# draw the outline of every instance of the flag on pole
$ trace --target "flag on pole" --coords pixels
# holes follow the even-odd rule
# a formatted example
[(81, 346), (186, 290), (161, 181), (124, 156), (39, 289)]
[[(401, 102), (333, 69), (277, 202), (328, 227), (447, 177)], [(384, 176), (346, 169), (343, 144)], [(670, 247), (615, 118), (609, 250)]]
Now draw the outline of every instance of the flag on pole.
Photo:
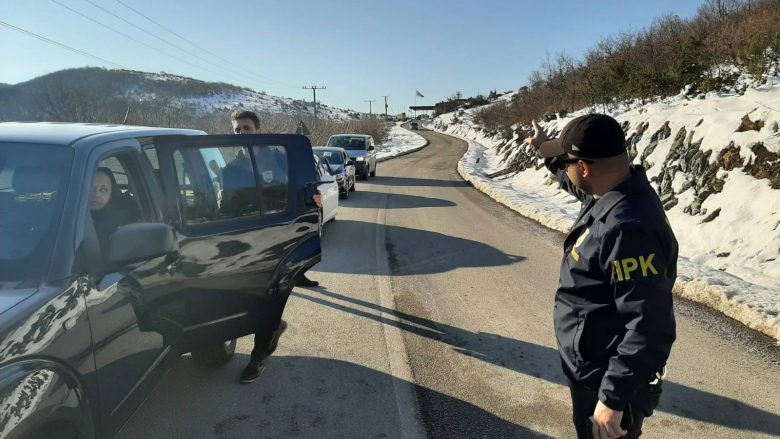
[(424, 95), (423, 95), (418, 91), (416, 89), (416, 97), (424, 98)]

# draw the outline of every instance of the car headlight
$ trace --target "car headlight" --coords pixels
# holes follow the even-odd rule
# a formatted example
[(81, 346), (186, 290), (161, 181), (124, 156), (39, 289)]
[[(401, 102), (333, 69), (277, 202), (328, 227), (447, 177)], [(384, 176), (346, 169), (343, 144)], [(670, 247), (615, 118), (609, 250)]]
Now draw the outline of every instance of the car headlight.
[(362, 162), (363, 161), (365, 161), (365, 157), (361, 156), (359, 157), (358, 158), (357, 156), (356, 161)]

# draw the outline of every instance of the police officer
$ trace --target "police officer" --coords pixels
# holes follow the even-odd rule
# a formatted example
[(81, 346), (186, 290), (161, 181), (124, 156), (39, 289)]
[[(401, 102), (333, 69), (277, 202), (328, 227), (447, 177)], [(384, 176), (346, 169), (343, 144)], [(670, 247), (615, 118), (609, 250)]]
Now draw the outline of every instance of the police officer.
[(550, 141), (534, 120), (534, 135), (525, 142), (538, 148), (547, 168), (556, 176), (562, 188), (583, 202), (581, 210), (565, 241), (554, 313), (555, 328), (563, 369), (571, 391), (574, 424), (579, 438), (595, 437), (600, 439), (639, 437), (644, 418), (651, 415), (658, 402), (665, 365), (675, 338), (675, 320), (673, 312), (672, 288), (675, 281), (678, 246), (657, 194), (650, 186), (643, 167), (630, 164), (623, 131), (618, 122), (607, 115), (589, 114), (574, 119), (565, 126), (559, 138)]

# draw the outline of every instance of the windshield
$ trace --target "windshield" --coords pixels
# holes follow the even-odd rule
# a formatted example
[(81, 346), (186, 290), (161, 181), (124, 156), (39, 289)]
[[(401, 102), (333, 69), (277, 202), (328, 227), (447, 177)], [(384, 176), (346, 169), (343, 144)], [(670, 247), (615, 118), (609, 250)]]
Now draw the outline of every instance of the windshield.
[(337, 136), (335, 137), (331, 137), (327, 146), (343, 148), (347, 150), (366, 150), (366, 142), (365, 137), (341, 136)]
[(332, 165), (339, 165), (343, 164), (343, 153), (336, 151), (318, 150), (313, 151), (318, 157), (327, 159), (328, 163)]
[(0, 281), (19, 281), (40, 279), (47, 273), (61, 213), (67, 181), (71, 166), (72, 152), (70, 148), (42, 145), (16, 144), (0, 143), (0, 244)]

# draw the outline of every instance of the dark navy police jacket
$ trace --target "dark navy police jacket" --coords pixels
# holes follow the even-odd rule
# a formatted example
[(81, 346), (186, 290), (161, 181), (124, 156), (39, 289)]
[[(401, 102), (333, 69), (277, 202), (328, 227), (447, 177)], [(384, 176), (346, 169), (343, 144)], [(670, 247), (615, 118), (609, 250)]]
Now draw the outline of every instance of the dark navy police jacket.
[(672, 291), (676, 276), (678, 245), (658, 197), (650, 185), (642, 167), (631, 166), (632, 176), (598, 200), (576, 188), (563, 170), (556, 169), (555, 159), (548, 159), (545, 164), (556, 176), (562, 187), (583, 202), (580, 214), (566, 239), (554, 314), (556, 334), (565, 374), (571, 379), (597, 390), (601, 402), (615, 410), (623, 410), (627, 402), (644, 390), (666, 364), (675, 336)]

